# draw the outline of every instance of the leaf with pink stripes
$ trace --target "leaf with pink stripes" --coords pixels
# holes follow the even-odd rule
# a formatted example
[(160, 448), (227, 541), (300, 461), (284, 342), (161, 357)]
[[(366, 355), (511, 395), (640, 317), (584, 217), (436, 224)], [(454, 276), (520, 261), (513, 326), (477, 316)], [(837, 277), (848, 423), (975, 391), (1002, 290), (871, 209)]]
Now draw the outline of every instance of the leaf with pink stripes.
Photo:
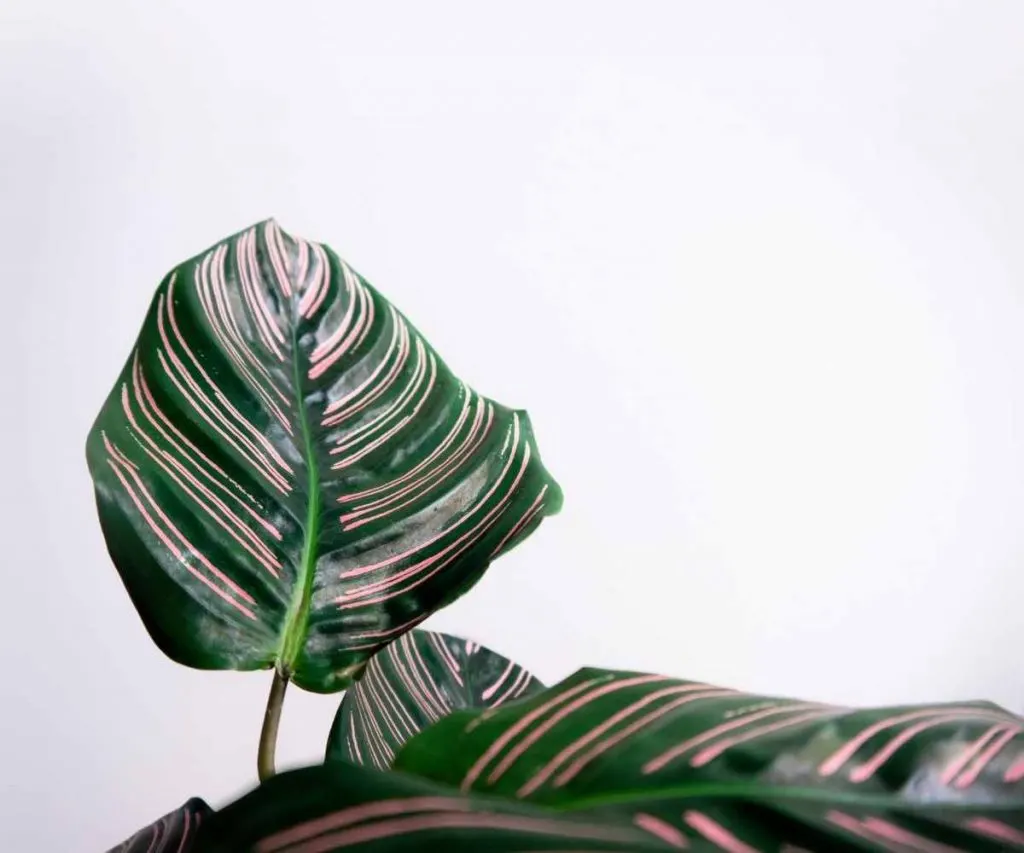
[(445, 634), (415, 629), (390, 645), (371, 659), (359, 681), (346, 691), (332, 728), (327, 750), (327, 760), (341, 760), (383, 768), (389, 768), (401, 746), (418, 732), (456, 710), (493, 708), (536, 694), (544, 686), (522, 667), (477, 643)]
[[(823, 821), (828, 810), (853, 810), (891, 821), (902, 812), (921, 812), (933, 835), (952, 832), (982, 837), (986, 829), (1011, 835), (1019, 829), (1012, 816), (1024, 814), (1024, 719), (986, 702), (970, 702), (864, 710), (747, 694), (702, 683), (637, 673), (584, 669), (560, 684), (513, 705), (482, 712), (456, 711), (409, 741), (394, 763), (394, 769), (420, 775), (469, 793), (501, 797), (563, 809), (613, 803), (663, 819), (651, 806), (665, 797), (717, 797), (811, 802)], [(992, 809), (969, 815), (975, 823), (957, 822), (958, 809)], [(742, 840), (743, 824), (725, 827)], [(678, 831), (687, 832), (678, 822), (669, 821)]]
[(167, 814), (111, 849), (108, 853), (187, 853), (195, 848), (201, 830), (212, 814), (211, 808), (199, 798), (193, 798), (176, 810)]
[(107, 547), (151, 636), (170, 657), (190, 666), (214, 669), (276, 668), (304, 688), (327, 692), (346, 687), (373, 653), (473, 586), (492, 560), (518, 543), (561, 506), (560, 490), (541, 465), (528, 417), (479, 395), (452, 374), (415, 328), (352, 268), (322, 244), (290, 236), (270, 220), (240, 232), (177, 267), (161, 282), (134, 347), (89, 436), (88, 458)]
[[(734, 787), (726, 791), (709, 786), (680, 789), (669, 784), (626, 795), (621, 791), (592, 789), (587, 798), (554, 806), (467, 792), (409, 775), (333, 761), (325, 765), (281, 774), (220, 812), (210, 821), (201, 838), (200, 853), (294, 853), (440, 851), (455, 853), (547, 851), (631, 851), (724, 851), (728, 853), (843, 853), (847, 851), (897, 851), (901, 853), (989, 853), (1023, 848), (1022, 815), (1019, 808), (941, 804), (913, 806), (835, 796), (801, 797), (781, 790), (776, 798), (765, 789)], [(439, 754), (434, 760), (443, 764), (448, 758)]]

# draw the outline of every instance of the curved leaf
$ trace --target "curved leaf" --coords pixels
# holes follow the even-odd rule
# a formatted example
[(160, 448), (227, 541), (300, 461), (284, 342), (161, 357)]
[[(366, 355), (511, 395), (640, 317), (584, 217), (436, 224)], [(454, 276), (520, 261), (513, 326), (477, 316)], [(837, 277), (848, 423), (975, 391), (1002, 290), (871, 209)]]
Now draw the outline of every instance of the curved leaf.
[(326, 853), (351, 850), (360, 853), (398, 853), (402, 851), (442, 851), (446, 853), (480, 853), (484, 851), (614, 851), (634, 853), (687, 850), (738, 853), (838, 853), (845, 851), (897, 851), (901, 853), (1003, 852), (1024, 847), (1024, 818), (1019, 808), (979, 807), (943, 805), (898, 808), (847, 801), (833, 803), (795, 798), (747, 797), (738, 791), (687, 795), (671, 791), (648, 791), (645, 800), (558, 809), (512, 799), (466, 793), (402, 773), (336, 762), (324, 766), (283, 773), (216, 814), (202, 832), (197, 853)]
[[(985, 850), (985, 843), (1024, 842), (1024, 720), (986, 702), (859, 710), (760, 696), (660, 676), (586, 669), (547, 691), (513, 705), (478, 713), (460, 712), (443, 719), (408, 743), (393, 766), (462, 790), (572, 810), (612, 810), (647, 823), (668, 840), (699, 836), (735, 839), (737, 850), (760, 849), (768, 826), (789, 827), (769, 840), (807, 846), (808, 837), (871, 843), (864, 849), (883, 849), (902, 834)], [(941, 849), (916, 840), (922, 850)]]
[(479, 644), (450, 635), (414, 629), (373, 657), (358, 682), (347, 690), (332, 727), (325, 757), (383, 768), (389, 767), (401, 746), (415, 734), (456, 709), (497, 707), (508, 701), (529, 696), (543, 689), (543, 685), (521, 667)]
[(192, 798), (176, 810), (169, 813), (113, 848), (107, 853), (187, 853), (195, 848), (200, 829), (213, 813), (207, 804), (201, 799)]
[(199, 668), (255, 669), (276, 666), (308, 690), (331, 691), (345, 686), (374, 652), (468, 589), (495, 557), (521, 540), (560, 505), (560, 491), (541, 466), (526, 413), (509, 410), (476, 394), (450, 372), (413, 326), (328, 247), (287, 235), (271, 220), (235, 235), (176, 268), (161, 283), (133, 351), (89, 436), (88, 457), (107, 547), (154, 641), (175, 660)]
[(443, 851), (447, 853), (577, 850), (639, 853), (663, 850), (664, 845), (639, 828), (611, 823), (600, 818), (560, 816), (545, 809), (487, 798), (470, 798), (422, 779), (341, 762), (278, 774), (235, 803), (218, 812), (205, 829), (196, 853), (324, 853), (335, 850), (380, 851)]

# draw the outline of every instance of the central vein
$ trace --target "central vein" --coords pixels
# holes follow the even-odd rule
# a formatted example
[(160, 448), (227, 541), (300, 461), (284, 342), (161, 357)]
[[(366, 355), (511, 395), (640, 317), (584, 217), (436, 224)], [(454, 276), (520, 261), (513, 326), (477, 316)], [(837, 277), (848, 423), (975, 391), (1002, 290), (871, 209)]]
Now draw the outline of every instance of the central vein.
[(277, 669), (286, 677), (290, 677), (303, 646), (317, 558), (320, 506), (319, 472), (317, 467), (313, 440), (304, 399), (302, 377), (299, 365), (298, 322), (297, 317), (292, 325), (293, 382), (297, 399), (297, 416), (303, 443), (302, 449), (307, 469), (307, 497), (308, 503), (303, 545), (295, 586), (285, 620), (285, 625), (276, 662)]

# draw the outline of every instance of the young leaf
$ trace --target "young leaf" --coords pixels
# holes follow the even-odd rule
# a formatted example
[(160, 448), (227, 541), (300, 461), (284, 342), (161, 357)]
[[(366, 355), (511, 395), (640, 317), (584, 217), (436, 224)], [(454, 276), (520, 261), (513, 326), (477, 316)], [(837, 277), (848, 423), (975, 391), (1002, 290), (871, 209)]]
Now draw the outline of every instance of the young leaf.
[(205, 802), (197, 798), (192, 798), (177, 810), (169, 813), (113, 848), (107, 853), (186, 853), (194, 849), (201, 828), (213, 812)]
[[(808, 837), (870, 843), (866, 849), (882, 849), (903, 835), (975, 849), (1024, 842), (1024, 720), (986, 702), (860, 710), (744, 694), (704, 684), (648, 675), (587, 669), (525, 701), (480, 713), (460, 712), (447, 717), (408, 742), (393, 766), (398, 770), (418, 774), (461, 790), (565, 809), (609, 809), (652, 817), (649, 824), (669, 839), (699, 835), (733, 839), (737, 850), (758, 849), (765, 839), (808, 847)], [(945, 849), (914, 840), (921, 850)]]
[(521, 667), (479, 644), (445, 634), (414, 629), (373, 657), (358, 682), (347, 690), (333, 724), (327, 748), (326, 760), (341, 760), (383, 768), (389, 767), (401, 746), (416, 733), (457, 709), (498, 707), (506, 702), (531, 695), (543, 689), (543, 685)]
[(474, 393), (451, 373), (410, 323), (328, 247), (287, 235), (271, 220), (236, 234), (173, 270), (160, 284), (132, 354), (89, 435), (88, 457), (107, 547), (152, 638), (174, 660), (199, 668), (257, 669), (274, 666), (306, 689), (326, 692), (343, 688), (374, 652), (468, 589), (494, 558), (521, 540), (560, 505), (560, 491), (540, 463), (528, 418)]

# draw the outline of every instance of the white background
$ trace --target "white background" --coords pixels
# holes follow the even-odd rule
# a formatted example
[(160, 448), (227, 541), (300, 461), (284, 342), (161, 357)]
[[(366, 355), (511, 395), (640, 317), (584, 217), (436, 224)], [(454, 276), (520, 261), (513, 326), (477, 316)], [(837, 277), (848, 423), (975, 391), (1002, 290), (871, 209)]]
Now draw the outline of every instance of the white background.
[[(565, 488), (565, 510), (430, 625), (475, 637), (553, 681), (584, 664), (658, 671), (750, 689), (859, 704), (987, 697), (1024, 712), (1024, 3), (1007, 2), (568, 2), (556, 3), (140, 2), (0, 1), (0, 249), (2, 253), (2, 691), (0, 850), (100, 851), (194, 794), (218, 806), (251, 785), (268, 675), (194, 672), (169, 663), (150, 643), (103, 549), (84, 461), (84, 437), (134, 338), (153, 289), (167, 269), (224, 236), (272, 214), (290, 231), (328, 242), (409, 314), (461, 376), (497, 400), (530, 409), (546, 463)], [(279, 757), (286, 766), (318, 759), (338, 699), (294, 692), (287, 697)]]

